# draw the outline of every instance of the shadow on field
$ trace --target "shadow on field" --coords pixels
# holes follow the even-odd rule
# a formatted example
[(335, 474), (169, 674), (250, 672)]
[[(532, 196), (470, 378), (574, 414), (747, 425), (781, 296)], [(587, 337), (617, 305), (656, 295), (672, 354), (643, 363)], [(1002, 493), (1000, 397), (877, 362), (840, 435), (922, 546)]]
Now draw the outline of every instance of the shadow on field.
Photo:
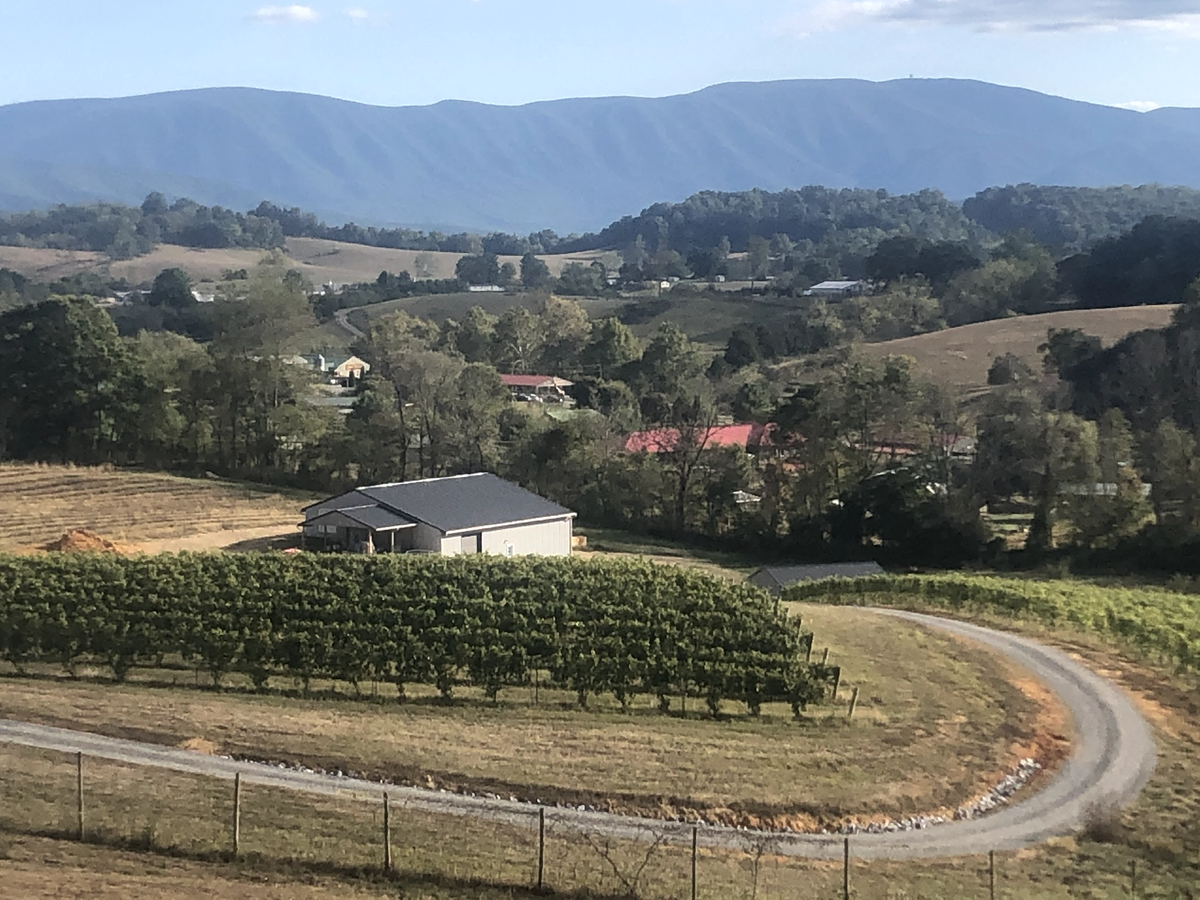
[[(252, 852), (235, 855), (230, 851), (195, 851), (162, 842), (152, 827), (133, 834), (120, 834), (103, 828), (87, 834), (83, 843), (116, 851), (148, 854), (156, 857), (204, 864), (234, 866), (242, 875), (270, 875), (299, 882), (316, 877), (330, 878), (350, 885), (400, 889), (400, 896), (407, 896), (410, 890), (422, 897), (427, 891), (438, 890), (464, 897), (478, 897), (482, 891), (494, 891), (508, 898), (532, 898), (549, 896), (588, 900), (627, 900), (629, 894), (599, 892), (588, 889), (558, 890), (548, 887), (540, 890), (530, 885), (517, 885), (475, 877), (453, 877), (442, 874), (399, 871), (386, 872), (380, 867), (341, 865), (333, 862), (278, 858)], [(0, 835), (34, 837), (75, 844), (79, 843), (77, 834), (59, 829), (33, 829), (25, 831), (0, 827)]]

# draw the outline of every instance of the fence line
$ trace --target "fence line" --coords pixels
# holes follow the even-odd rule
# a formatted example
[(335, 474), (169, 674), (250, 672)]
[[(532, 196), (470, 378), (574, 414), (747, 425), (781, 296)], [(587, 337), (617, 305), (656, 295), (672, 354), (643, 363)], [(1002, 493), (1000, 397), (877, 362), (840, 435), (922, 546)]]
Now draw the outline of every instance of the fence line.
[[(419, 820), (434, 819), (434, 828), (405, 816), (410, 835), (426, 829), (435, 845), (459, 840), (467, 843), (449, 867), (450, 877), (398, 864), (393, 849), (393, 797), (383, 790), (365, 804), (344, 796), (301, 801), (303, 824), (329, 822), (322, 809), (341, 804), (336, 814), (361, 818), (365, 812), (375, 817), (375, 832), (361, 845), (371, 848), (372, 865), (384, 878), (445, 877), (540, 893), (589, 889), (601, 894), (604, 883), (613, 885), (613, 894), (630, 897), (689, 896), (694, 900), (730, 896), (732, 879), (750, 880), (747, 896), (760, 900), (769, 896), (826, 897), (837, 895), (828, 866), (780, 856), (778, 838), (748, 832), (742, 835), (743, 851), (701, 844), (699, 827), (692, 825), (680, 832), (675, 822), (656, 828), (643, 822), (631, 826), (630, 834), (621, 838), (588, 833), (575, 821), (544, 806), (531, 809), (524, 822), (471, 819), (469, 826), (492, 832), (490, 844), (463, 835), (463, 817), (422, 809), (413, 811)], [(85, 754), (73, 753), (75, 829), (66, 832), (82, 842), (122, 841), (105, 835), (103, 811), (107, 805), (120, 809), (116, 816), (132, 826), (138, 817), (130, 808), (130, 798), (146, 800), (153, 792), (160, 769), (106, 760), (88, 766), (90, 790), (85, 794)], [(309, 795), (274, 786), (257, 786), (248, 803), (241, 772), (234, 775), (231, 829), (233, 855), (261, 865), (264, 826), (298, 837), (277, 814), (276, 804), (264, 803), (258, 789), (307, 799)], [(889, 888), (872, 895), (872, 869), (909, 865), (917, 868), (923, 864), (856, 861), (849, 836), (842, 842), (840, 896), (845, 900), (887, 895)], [(958, 895), (997, 898), (999, 872), (996, 852), (987, 854), (986, 869), (974, 869), (977, 888)], [(215, 799), (214, 812), (228, 803), (228, 794), (208, 786), (218, 780), (217, 776), (163, 772), (162, 781), (192, 781)], [(1146, 877), (1134, 860), (1125, 873), (1130, 897), (1138, 897)], [(505, 877), (506, 866), (492, 864), (492, 859), (504, 859), (509, 867), (522, 856), (531, 866), (522, 879)], [(62, 815), (62, 792), (55, 790), (52, 777), (40, 779), (50, 804), (57, 800)], [(152, 826), (146, 829), (146, 849), (163, 849)], [(135, 777), (131, 788), (119, 778), (102, 779), (108, 769)], [(804, 876), (788, 887), (780, 881), (779, 872), (790, 875), (800, 871)], [(354, 859), (332, 859), (330, 865), (355, 868)], [(189, 806), (182, 792), (171, 794), (179, 807)], [(219, 830), (207, 845), (220, 852)], [(404, 840), (411, 859), (420, 859), (420, 849), (415, 850)], [(253, 820), (250, 835), (243, 833), (247, 812)], [(295, 855), (267, 855), (270, 859), (297, 859)], [(8, 787), (0, 778), (0, 800)], [(441, 830), (447, 822), (455, 823), (448, 833)], [(462, 865), (478, 867), (463, 875)], [(254, 827), (253, 822), (265, 818), (267, 824)], [(316, 857), (304, 851), (299, 859)]]

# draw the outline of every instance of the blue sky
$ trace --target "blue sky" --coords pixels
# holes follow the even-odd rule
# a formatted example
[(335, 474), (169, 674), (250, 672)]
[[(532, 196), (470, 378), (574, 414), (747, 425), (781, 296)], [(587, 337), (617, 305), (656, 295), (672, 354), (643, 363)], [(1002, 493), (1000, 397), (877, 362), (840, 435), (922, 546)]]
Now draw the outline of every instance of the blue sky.
[(661, 97), (727, 81), (846, 77), (880, 80), (905, 77), (959, 77), (991, 81), (1109, 105), (1200, 106), (1200, 0), (621, 0), (316, 0), (298, 5), (221, 0), (0, 0), (0, 33), (5, 51), (0, 105), (27, 100), (127, 95), (188, 88), (235, 85), (317, 93), (380, 105), (426, 104), (449, 98), (508, 104), (565, 97), (626, 94)]

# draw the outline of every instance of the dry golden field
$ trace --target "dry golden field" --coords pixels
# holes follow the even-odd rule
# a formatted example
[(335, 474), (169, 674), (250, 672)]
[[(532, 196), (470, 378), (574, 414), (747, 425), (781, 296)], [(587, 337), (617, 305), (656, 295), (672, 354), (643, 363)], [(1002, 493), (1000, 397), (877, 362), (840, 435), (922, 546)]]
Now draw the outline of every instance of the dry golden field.
[(862, 352), (873, 359), (890, 355), (906, 355), (915, 359), (918, 371), (938, 383), (970, 388), (985, 385), (989, 367), (994, 359), (1007, 353), (1014, 353), (1038, 372), (1041, 367), (1041, 355), (1037, 348), (1046, 340), (1048, 330), (1077, 328), (1100, 337), (1108, 347), (1133, 331), (1165, 327), (1169, 322), (1175, 306), (1148, 306), (1112, 309), (1076, 310), (995, 320), (882, 343), (861, 345)]
[(73, 529), (86, 529), (127, 549), (148, 551), (214, 549), (244, 542), (297, 534), (301, 506), (317, 498), (306, 494), (251, 486), (219, 479), (191, 479), (168, 475), (102, 468), (16, 464), (0, 465), (0, 551), (23, 551), (51, 542)]
[[(179, 267), (187, 271), (195, 281), (217, 281), (226, 270), (253, 269), (260, 264), (265, 254), (262, 250), (223, 249), (209, 250), (187, 248), (175, 245), (161, 245), (149, 254), (132, 260), (112, 261), (102, 254), (93, 252), (32, 249), (0, 246), (0, 268), (9, 268), (39, 280), (47, 281), (81, 272), (108, 272), (113, 278), (124, 278), (132, 284), (148, 283), (164, 268)], [(396, 250), (309, 238), (290, 238), (287, 243), (284, 265), (299, 269), (315, 284), (335, 283), (340, 284), (375, 280), (381, 271), (398, 272), (405, 269), (415, 277), (449, 278), (454, 276), (459, 253)], [(598, 258), (615, 267), (621, 263), (613, 252), (598, 251), (571, 255), (554, 255), (542, 257), (556, 276), (567, 263), (575, 261), (586, 265)], [(416, 256), (422, 256), (429, 269), (422, 273), (417, 273)], [(502, 262), (519, 263), (519, 257), (501, 257)]]

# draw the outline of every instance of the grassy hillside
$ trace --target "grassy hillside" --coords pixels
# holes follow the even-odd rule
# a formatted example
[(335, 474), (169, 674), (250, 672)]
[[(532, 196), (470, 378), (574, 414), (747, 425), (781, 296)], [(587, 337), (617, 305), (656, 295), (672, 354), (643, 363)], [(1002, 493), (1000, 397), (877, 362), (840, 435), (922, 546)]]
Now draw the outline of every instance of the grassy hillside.
[(915, 359), (918, 371), (935, 382), (969, 388), (986, 385), (987, 370), (996, 357), (1012, 353), (1022, 358), (1037, 372), (1041, 366), (1041, 353), (1036, 348), (1045, 341), (1049, 328), (1077, 328), (1101, 338), (1106, 345), (1111, 345), (1133, 331), (1163, 327), (1168, 324), (1175, 306), (1153, 306), (1114, 309), (1076, 310), (995, 320), (887, 342), (862, 345), (862, 353), (878, 359), (888, 355), (906, 355)]
[[(0, 246), (0, 268), (9, 268), (37, 280), (48, 281), (82, 272), (108, 273), (114, 278), (123, 278), (132, 284), (148, 283), (165, 268), (178, 267), (188, 272), (195, 281), (217, 281), (226, 270), (253, 269), (263, 260), (264, 251), (236, 249), (196, 249), (173, 245), (160, 245), (148, 255), (129, 260), (112, 261), (102, 253)], [(285, 265), (298, 269), (316, 285), (332, 282), (338, 284), (374, 281), (382, 271), (396, 272), (407, 271), (417, 278), (416, 257), (420, 256), (429, 269), (420, 277), (453, 278), (460, 254), (443, 252), (396, 250), (310, 238), (292, 238), (287, 241)], [(571, 261), (588, 265), (599, 258), (610, 266), (620, 266), (619, 258), (613, 252), (596, 251), (574, 254), (546, 255), (542, 257), (556, 277)], [(502, 262), (519, 263), (519, 257), (501, 257)]]

